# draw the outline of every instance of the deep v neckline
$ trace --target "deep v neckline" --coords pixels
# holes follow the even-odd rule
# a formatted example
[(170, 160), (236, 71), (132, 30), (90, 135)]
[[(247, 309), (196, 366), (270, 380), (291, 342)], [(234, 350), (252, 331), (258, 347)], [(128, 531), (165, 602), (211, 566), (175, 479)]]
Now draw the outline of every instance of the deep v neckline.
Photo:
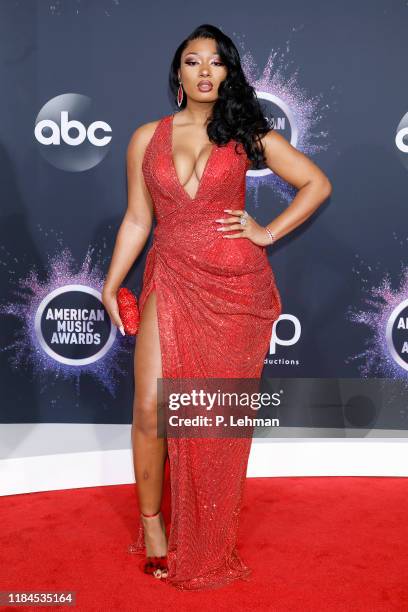
[(169, 141), (169, 152), (170, 162), (173, 174), (176, 182), (180, 190), (189, 202), (195, 202), (198, 198), (201, 193), (204, 181), (205, 181), (209, 166), (216, 148), (216, 143), (211, 143), (211, 148), (210, 153), (208, 157), (200, 180), (194, 197), (191, 197), (189, 193), (185, 189), (181, 183), (179, 179), (177, 174), (173, 156), (173, 127), (174, 117), (176, 113), (173, 113), (170, 117), (168, 124), (169, 128), (168, 132), (169, 136), (168, 143)]

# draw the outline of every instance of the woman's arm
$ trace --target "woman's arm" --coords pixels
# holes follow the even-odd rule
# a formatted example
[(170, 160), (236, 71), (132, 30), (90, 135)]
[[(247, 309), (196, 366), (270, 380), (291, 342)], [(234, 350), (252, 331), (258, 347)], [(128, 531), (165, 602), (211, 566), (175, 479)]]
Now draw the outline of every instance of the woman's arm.
[(108, 313), (114, 324), (121, 328), (122, 324), (119, 315), (116, 297), (117, 292), (126, 275), (144, 247), (151, 230), (153, 219), (153, 207), (151, 197), (144, 180), (142, 169), (142, 164), (145, 152), (158, 122), (150, 122), (137, 128), (130, 139), (126, 156), (127, 166), (128, 200), (127, 209), (118, 231), (110, 264), (102, 292), (102, 301)]
[[(284, 180), (297, 188), (298, 192), (288, 207), (270, 223), (266, 226), (272, 233), (276, 240), (283, 237), (305, 221), (328, 197), (332, 192), (332, 186), (328, 178), (316, 164), (290, 144), (283, 136), (271, 129), (262, 139), (267, 165), (270, 169)], [(234, 229), (241, 229), (242, 231), (232, 234), (225, 234), (223, 238), (233, 238), (246, 237), (259, 246), (265, 246), (271, 243), (271, 239), (265, 228), (257, 223), (254, 219), (250, 218), (244, 229), (238, 224), (242, 211), (236, 210), (227, 210), (233, 217), (217, 220), (226, 224), (221, 230), (228, 231)]]
[(297, 188), (298, 192), (288, 207), (270, 223), (266, 226), (278, 240), (303, 223), (332, 193), (332, 185), (328, 178), (319, 167), (306, 156), (295, 148), (281, 135), (273, 130), (264, 136), (265, 157), (268, 167), (284, 180)]

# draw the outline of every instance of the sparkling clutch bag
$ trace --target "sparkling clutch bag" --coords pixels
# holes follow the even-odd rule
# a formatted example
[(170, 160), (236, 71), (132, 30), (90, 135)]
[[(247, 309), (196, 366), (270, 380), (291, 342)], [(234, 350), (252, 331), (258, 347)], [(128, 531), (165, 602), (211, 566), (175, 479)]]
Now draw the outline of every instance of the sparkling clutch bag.
[(140, 317), (139, 314), (139, 310), (136, 296), (129, 288), (121, 287), (117, 293), (117, 301), (120, 318), (123, 324), (124, 330), (127, 335), (136, 335), (138, 330)]

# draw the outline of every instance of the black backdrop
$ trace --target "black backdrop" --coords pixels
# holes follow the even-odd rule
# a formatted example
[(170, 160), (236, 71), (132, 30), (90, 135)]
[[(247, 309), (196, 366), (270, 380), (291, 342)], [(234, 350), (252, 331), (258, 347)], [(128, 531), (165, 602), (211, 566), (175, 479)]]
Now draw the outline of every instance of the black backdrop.
[[(193, 7), (180, 1), (140, 3), (129, 0), (2, 0), (0, 21), (1, 69), (0, 124), (1, 228), (0, 242), (1, 304), (1, 422), (67, 422), (130, 423), (133, 388), (132, 339), (121, 337), (104, 319), (92, 324), (85, 347), (67, 343), (57, 330), (57, 322), (44, 318), (55, 308), (78, 308), (84, 304), (101, 314), (98, 296), (126, 204), (125, 151), (132, 132), (141, 124), (161, 117), (177, 109), (166, 88), (170, 61), (178, 43), (200, 23), (214, 23), (234, 39), (248, 76), (268, 112), (279, 118), (279, 129), (326, 172), (335, 188), (330, 199), (304, 224), (268, 251), (282, 297), (283, 314), (275, 330), (263, 376), (327, 379), (384, 377), (405, 380), (407, 373), (404, 354), (403, 301), (407, 297), (406, 268), (408, 155), (395, 139), (408, 108), (406, 71), (408, 6), (404, 1), (370, 0), (339, 2), (289, 0), (280, 4), (211, 1)], [(248, 175), (247, 209), (261, 223), (266, 223), (287, 206), (295, 192), (271, 173)], [(59, 132), (62, 109), (86, 128), (98, 120), (109, 143), (99, 147), (90, 134), (82, 145), (41, 143), (34, 129), (40, 121), (54, 120)], [(407, 429), (407, 412), (400, 408), (388, 411), (374, 426)], [(150, 239), (125, 282), (138, 294)], [(304, 425), (300, 409), (293, 424)], [(50, 128), (44, 123), (43, 137), (50, 137)]]

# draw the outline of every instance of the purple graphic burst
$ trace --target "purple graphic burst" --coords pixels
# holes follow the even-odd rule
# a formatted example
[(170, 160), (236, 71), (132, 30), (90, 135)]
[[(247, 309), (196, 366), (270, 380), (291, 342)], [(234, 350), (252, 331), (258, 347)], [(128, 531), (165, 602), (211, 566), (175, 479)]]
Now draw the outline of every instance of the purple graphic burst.
[[(261, 75), (250, 51), (243, 52), (242, 59), (242, 66), (248, 80), (255, 89), (259, 98), (274, 98), (278, 106), (289, 108), (293, 123), (291, 127), (296, 129), (297, 135), (296, 148), (306, 155), (311, 156), (318, 152), (328, 148), (328, 143), (318, 142), (312, 142), (315, 140), (320, 141), (328, 137), (328, 130), (319, 129), (320, 123), (329, 104), (322, 104), (323, 93), (310, 98), (305, 90), (301, 88), (298, 81), (299, 69), (292, 69), (291, 65), (294, 61), (289, 59), (290, 47), (290, 42), (286, 41), (286, 51), (271, 51)], [(255, 206), (259, 206), (259, 187), (266, 185), (274, 188), (285, 201), (292, 200), (297, 190), (291, 185), (272, 172), (261, 175), (254, 170), (255, 174), (247, 174), (248, 186), (254, 193)]]
[(9, 363), (13, 369), (27, 371), (27, 365), (31, 368), (34, 376), (44, 386), (49, 386), (59, 379), (74, 380), (77, 394), (80, 395), (80, 379), (83, 374), (92, 376), (114, 396), (121, 377), (128, 373), (120, 367), (121, 355), (129, 352), (134, 341), (132, 337), (120, 337), (120, 342), (115, 341), (107, 353), (101, 358), (92, 363), (79, 366), (64, 364), (52, 358), (41, 347), (35, 331), (34, 321), (38, 307), (42, 300), (54, 290), (66, 285), (77, 284), (93, 288), (101, 293), (103, 287), (104, 277), (98, 263), (91, 263), (96, 249), (89, 246), (84, 259), (75, 272), (75, 261), (71, 251), (65, 247), (52, 256), (47, 255), (47, 279), (42, 281), (38, 272), (32, 268), (24, 278), (16, 278), (17, 275), (12, 273), (12, 300), (0, 305), (0, 314), (15, 316), (21, 322), (15, 333), (15, 340), (7, 346), (0, 347), (2, 352), (10, 352)]
[[(367, 308), (358, 309), (350, 306), (346, 314), (349, 320), (354, 323), (366, 325), (370, 331), (370, 336), (366, 341), (364, 350), (346, 359), (347, 363), (357, 360), (363, 360), (358, 369), (363, 377), (376, 376), (406, 380), (408, 388), (408, 372), (396, 362), (391, 354), (387, 343), (386, 332), (388, 323), (391, 315), (396, 308), (400, 306), (402, 302), (406, 301), (408, 294), (408, 268), (401, 260), (400, 264), (399, 285), (395, 290), (392, 286), (390, 273), (385, 273), (383, 278), (377, 286), (370, 285), (367, 278), (361, 277), (364, 292), (366, 296), (363, 301)], [(353, 270), (356, 274), (361, 275), (360, 270)], [(368, 272), (372, 270), (371, 266), (367, 266)]]

